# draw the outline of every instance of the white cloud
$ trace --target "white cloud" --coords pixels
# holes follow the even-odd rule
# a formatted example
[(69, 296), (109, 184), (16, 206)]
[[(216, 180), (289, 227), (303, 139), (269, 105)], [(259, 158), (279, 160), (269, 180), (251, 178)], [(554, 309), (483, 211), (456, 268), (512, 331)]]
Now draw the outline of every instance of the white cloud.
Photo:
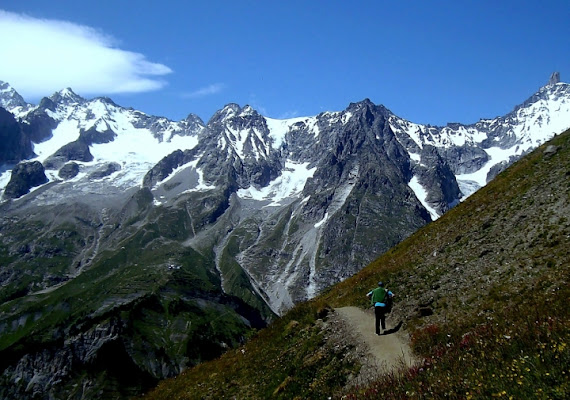
[(202, 97), (218, 93), (222, 91), (225, 87), (226, 86), (222, 83), (217, 83), (204, 87), (203, 87), (199, 89), (192, 92), (181, 95), (185, 98), (195, 98)]
[(7, 82), (26, 98), (36, 99), (67, 87), (82, 95), (144, 92), (162, 88), (166, 83), (161, 77), (173, 71), (165, 65), (148, 61), (144, 55), (116, 48), (116, 41), (110, 36), (93, 28), (65, 21), (40, 19), (0, 10), (0, 58), (0, 79)]

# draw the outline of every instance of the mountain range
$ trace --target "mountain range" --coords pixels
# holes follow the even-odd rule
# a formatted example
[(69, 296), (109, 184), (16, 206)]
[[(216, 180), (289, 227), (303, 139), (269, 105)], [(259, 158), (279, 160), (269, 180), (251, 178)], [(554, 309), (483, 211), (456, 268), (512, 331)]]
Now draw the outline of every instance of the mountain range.
[[(522, 158), (462, 203), (392, 248), (355, 275), (333, 286), (309, 301), (300, 303), (238, 348), (162, 382), (143, 397), (150, 400), (235, 398), (240, 399), (416, 399), (481, 399), (502, 398), (525, 399), (566, 399), (570, 397), (568, 378), (570, 351), (567, 344), (570, 331), (569, 285), (570, 235), (570, 129)], [(366, 294), (380, 279), (395, 294), (392, 312), (387, 317), (388, 330), (379, 337), (374, 334), (374, 313)], [(411, 359), (407, 344), (413, 349)]]
[(0, 165), (1, 218), (0, 223), (0, 351), (3, 382), (21, 397), (50, 392), (50, 396), (79, 396), (79, 387), (90, 394), (102, 389), (129, 395), (241, 343), (251, 328), (260, 328), (299, 302), (313, 297), (331, 285), (354, 274), (378, 256), (471, 195), (517, 159), (570, 126), (570, 86), (556, 77), (507, 115), (467, 125), (451, 123), (442, 128), (412, 123), (367, 100), (350, 104), (346, 110), (278, 121), (261, 115), (251, 107), (229, 104), (214, 114), (206, 124), (194, 114), (177, 122), (119, 106), (106, 97), (86, 100), (68, 88), (41, 100), (39, 106), (28, 104), (8, 83), (0, 83)]

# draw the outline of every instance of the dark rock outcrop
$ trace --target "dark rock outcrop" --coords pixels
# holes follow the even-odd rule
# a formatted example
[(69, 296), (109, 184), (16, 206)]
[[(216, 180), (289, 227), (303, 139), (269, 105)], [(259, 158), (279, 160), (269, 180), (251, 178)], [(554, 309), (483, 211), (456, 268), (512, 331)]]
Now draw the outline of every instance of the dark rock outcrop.
[(70, 163), (65, 164), (60, 170), (58, 174), (59, 177), (65, 180), (71, 179), (76, 176), (79, 172), (80, 169), (78, 164), (74, 162), (70, 162)]
[(158, 162), (152, 169), (148, 171), (143, 180), (143, 187), (149, 188), (169, 176), (173, 170), (193, 160), (195, 151), (188, 151), (176, 150)]
[(93, 172), (89, 175), (89, 179), (100, 179), (110, 175), (115, 172), (121, 170), (121, 165), (115, 162), (110, 162), (103, 165), (95, 171)]
[(37, 161), (26, 163), (19, 163), (12, 171), (11, 179), (6, 187), (4, 194), (5, 197), (15, 199), (29, 193), (31, 188), (39, 186), (48, 182), (43, 165)]
[(34, 109), (26, 118), (26, 123), (22, 125), (23, 131), (30, 140), (35, 143), (40, 143), (48, 139), (52, 136), (52, 132), (57, 126), (57, 122), (45, 113)]
[(81, 140), (77, 140), (67, 144), (62, 147), (45, 161), (44, 165), (46, 169), (59, 169), (66, 163), (70, 161), (76, 161), (89, 162), (93, 160), (93, 157), (90, 151), (88, 144)]
[(96, 126), (86, 130), (81, 130), (79, 140), (88, 145), (97, 144), (108, 143), (113, 141), (117, 134), (107, 126), (106, 130), (101, 131), (97, 130)]
[(0, 165), (5, 163), (10, 164), (15, 164), (23, 160), (33, 156), (33, 151), (31, 142), (29, 138), (24, 132), (21, 126), (11, 113), (0, 107), (0, 141), (1, 145), (0, 150)]

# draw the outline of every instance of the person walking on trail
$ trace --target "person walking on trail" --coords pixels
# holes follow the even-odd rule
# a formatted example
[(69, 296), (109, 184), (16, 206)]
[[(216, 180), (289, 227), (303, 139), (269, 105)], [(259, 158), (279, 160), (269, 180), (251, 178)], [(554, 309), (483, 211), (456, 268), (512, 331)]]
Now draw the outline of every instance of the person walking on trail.
[(371, 305), (374, 306), (375, 312), (375, 331), (377, 335), (381, 335), (380, 323), (385, 334), (386, 330), (385, 317), (387, 307), (387, 303), (388, 297), (394, 297), (393, 293), (385, 288), (383, 282), (379, 282), (378, 287), (370, 291), (367, 295), (367, 297), (370, 297)]

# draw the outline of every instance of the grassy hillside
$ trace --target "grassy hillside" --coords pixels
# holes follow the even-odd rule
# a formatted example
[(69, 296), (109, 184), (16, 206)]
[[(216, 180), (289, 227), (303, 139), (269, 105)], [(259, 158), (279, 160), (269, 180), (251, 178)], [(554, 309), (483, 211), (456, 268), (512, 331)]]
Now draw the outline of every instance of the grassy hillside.
[[(357, 275), (329, 289), (317, 298), (297, 306), (286, 315), (258, 333), (242, 348), (229, 351), (217, 360), (200, 365), (173, 379), (163, 382), (144, 398), (160, 399), (231, 398), (345, 398), (356, 399), (381, 398), (570, 398), (570, 349), (570, 310), (568, 306), (570, 273), (570, 131), (567, 131), (518, 162), (464, 202), (383, 255)], [(390, 316), (392, 325), (400, 322), (421, 362), (415, 367), (379, 377), (373, 385), (345, 387), (357, 375), (360, 367), (359, 360), (350, 356), (354, 343), (333, 344), (331, 326), (327, 320), (333, 308), (347, 305), (368, 306), (366, 292), (375, 286), (382, 279), (397, 296), (394, 312)]]
[[(134, 234), (100, 251), (99, 256), (89, 267), (72, 279), (66, 277), (69, 265), (77, 252), (65, 239), (79, 243), (82, 236), (73, 229), (82, 223), (48, 226), (37, 220), (37, 230), (46, 232), (38, 239), (28, 241), (30, 252), (40, 261), (19, 260), (1, 270), (5, 277), (7, 273), (22, 279), (14, 279), (15, 285), (0, 287), (0, 398), (39, 398), (38, 381), (50, 379), (56, 383), (47, 396), (55, 398), (98, 397), (105, 391), (105, 398), (126, 398), (155, 386), (159, 379), (177, 374), (186, 367), (217, 357), (227, 349), (242, 344), (252, 326), (266, 326), (261, 314), (272, 315), (268, 307), (257, 309), (241, 299), (222, 292), (212, 254), (200, 253), (173, 240), (179, 234), (183, 220), (179, 214), (158, 209), (145, 220), (143, 227)], [(60, 285), (29, 293), (30, 282), (37, 283), (50, 272)], [(27, 222), (14, 225), (10, 232), (17, 232), (16, 239), (23, 241), (32, 236), (34, 225)], [(8, 258), (11, 248), (0, 246), (0, 263)], [(169, 237), (159, 232), (168, 230)], [(19, 247), (12, 241), (9, 246)], [(76, 382), (88, 382), (82, 386)]]

